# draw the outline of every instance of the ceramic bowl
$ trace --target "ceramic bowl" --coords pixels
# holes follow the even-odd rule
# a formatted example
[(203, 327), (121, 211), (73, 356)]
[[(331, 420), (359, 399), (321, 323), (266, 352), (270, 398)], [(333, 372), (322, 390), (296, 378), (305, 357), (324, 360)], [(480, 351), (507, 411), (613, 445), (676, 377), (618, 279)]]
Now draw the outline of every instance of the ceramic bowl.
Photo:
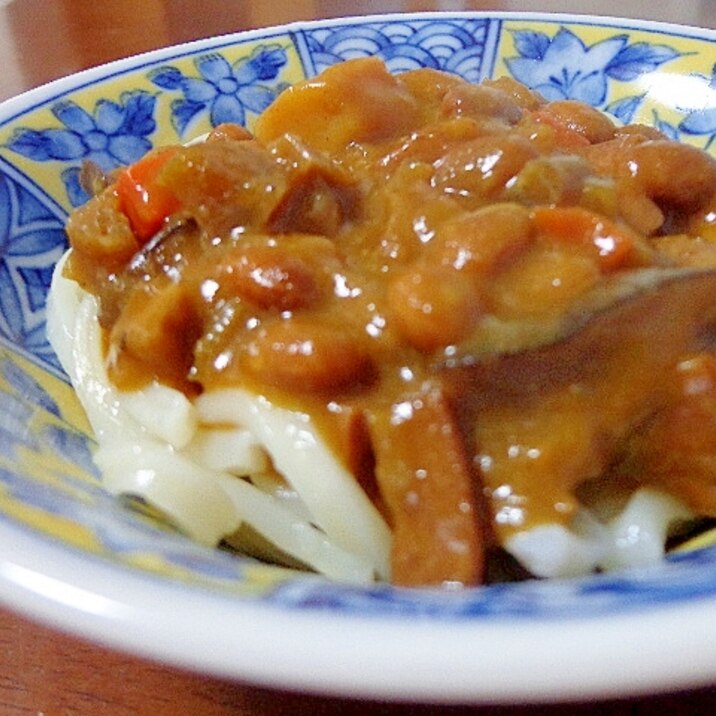
[(82, 412), (45, 336), (45, 300), (53, 267), (67, 246), (63, 227), (67, 212), (87, 199), (77, 178), (82, 161), (90, 158), (107, 171), (135, 160), (154, 145), (187, 140), (226, 120), (251, 123), (284, 87), (348, 58), (378, 54), (394, 71), (433, 66), (472, 81), (506, 74), (538, 90), (549, 99), (572, 98), (588, 102), (625, 122), (644, 121), (673, 137), (716, 152), (715, 32), (626, 20), (571, 16), (442, 13), (372, 17), (300, 24), (213, 38), (126, 59), (63, 79), (2, 104), (0, 112), (0, 597), (5, 603), (45, 622), (132, 652), (217, 675), (324, 693), (438, 701), (529, 701), (634, 693), (706, 683), (716, 672), (716, 550), (708, 548), (669, 559), (660, 567), (581, 579), (499, 585), (455, 592), (346, 587), (201, 547), (128, 508), (104, 492), (91, 458), (94, 443)]

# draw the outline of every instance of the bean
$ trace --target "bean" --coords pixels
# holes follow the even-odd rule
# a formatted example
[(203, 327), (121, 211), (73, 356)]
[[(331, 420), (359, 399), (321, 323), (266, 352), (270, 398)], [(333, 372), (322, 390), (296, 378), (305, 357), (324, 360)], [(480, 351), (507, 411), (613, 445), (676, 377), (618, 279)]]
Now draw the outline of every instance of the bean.
[(369, 383), (374, 378), (374, 365), (367, 350), (357, 338), (341, 332), (339, 328), (294, 317), (288, 320), (278, 320), (266, 323), (244, 347), (240, 359), (241, 369), (256, 381), (273, 387), (307, 393), (331, 390), (345, 389)]
[(216, 277), (219, 287), (219, 292), (223, 297), (237, 295), (261, 308), (281, 310), (295, 310), (304, 308), (316, 302), (320, 294), (313, 270), (308, 263), (280, 247), (264, 246), (251, 246), (244, 248), (240, 246), (228, 252), (223, 258)]
[(297, 84), (283, 92), (259, 118), (255, 126), (255, 134), (261, 142), (268, 142), (287, 133), (294, 134), (311, 146), (331, 154), (341, 150), (353, 142), (376, 142), (401, 136), (413, 130), (420, 122), (421, 108), (408, 89), (396, 76), (392, 75), (376, 56), (333, 65), (318, 78), (313, 78)]
[(646, 140), (639, 134), (630, 134), (586, 149), (585, 155), (595, 171), (600, 174), (614, 177), (644, 194), (662, 209), (691, 213), (705, 206), (713, 195), (716, 184), (716, 161), (704, 151), (692, 146), (667, 140)]
[(658, 205), (690, 213), (704, 206), (713, 195), (716, 184), (716, 160), (705, 152), (689, 145), (666, 140), (657, 140), (644, 142), (632, 148), (631, 152), (624, 158), (629, 171), (635, 180)]
[(441, 104), (441, 113), (447, 117), (456, 117), (465, 116), (477, 118), (495, 118), (511, 125), (516, 124), (522, 116), (523, 112), (516, 98), (505, 91), (495, 87), (469, 84), (465, 83), (456, 85), (446, 92)]
[(389, 316), (403, 338), (420, 351), (428, 352), (458, 342), (465, 337), (481, 315), (481, 302), (474, 281), (468, 275), (443, 267), (411, 267), (393, 278), (387, 289), (387, 301)]
[(509, 129), (508, 125), (491, 120), (480, 122), (464, 116), (444, 120), (426, 130), (413, 133), (397, 146), (392, 147), (381, 162), (392, 177), (406, 170), (414, 175), (421, 172), (420, 164), (433, 169), (433, 164), (442, 158), (449, 147), (487, 135), (501, 134)]
[(590, 256), (578, 249), (571, 250), (555, 246), (551, 247), (545, 246), (542, 250), (529, 252), (495, 279), (490, 309), (500, 318), (520, 317), (563, 310), (579, 295), (596, 284), (600, 278), (600, 272), (596, 258)]
[(498, 89), (507, 93), (513, 98), (522, 109), (527, 110), (533, 110), (544, 104), (545, 100), (537, 93), (532, 91), (522, 84), (511, 78), (502, 76), (496, 79), (487, 79), (483, 81), (482, 86)]
[(514, 203), (501, 203), (485, 207), (443, 224), (435, 238), (431, 250), (438, 253), (440, 264), (458, 270), (466, 270), (483, 274), (491, 273), (508, 263), (528, 245), (531, 239), (529, 210), (525, 207)]
[(432, 181), (432, 185), (449, 195), (468, 200), (482, 201), (497, 198), (505, 187), (506, 183), (516, 175), (529, 160), (536, 156), (537, 152), (528, 139), (520, 136), (505, 135), (507, 136), (486, 136), (465, 142), (448, 151), (443, 158), (436, 162), (436, 169)]
[(596, 174), (617, 179), (624, 173), (623, 168), (625, 164), (624, 158), (633, 148), (648, 140), (638, 134), (619, 135), (611, 140), (596, 145), (592, 145), (580, 150), (580, 154), (585, 157)]
[(621, 127), (615, 127), (614, 136), (616, 138), (634, 136), (646, 140), (661, 140), (666, 139), (666, 136), (659, 130), (652, 126), (640, 124), (632, 124)]
[(434, 120), (441, 103), (446, 93), (456, 86), (467, 84), (464, 80), (454, 74), (429, 68), (420, 68), (402, 73), (399, 79), (417, 101), (423, 112), (427, 114), (429, 119)]
[(584, 136), (561, 120), (557, 115), (550, 111), (548, 106), (544, 106), (526, 115), (519, 127), (519, 131), (529, 138), (539, 149), (541, 153), (564, 152), (570, 153), (590, 146), (589, 140)]
[(604, 142), (614, 137), (615, 125), (608, 117), (598, 110), (582, 102), (574, 100), (560, 100), (551, 102), (544, 108), (570, 129), (585, 137), (592, 144)]
[(137, 387), (132, 382), (136, 380), (132, 367), (139, 364), (142, 368), (141, 376), (157, 379), (179, 389), (192, 391), (187, 378), (192, 363), (194, 346), (200, 335), (201, 327), (187, 284), (170, 284), (162, 289), (149, 291), (141, 286), (132, 293), (110, 334), (110, 375), (120, 387)]

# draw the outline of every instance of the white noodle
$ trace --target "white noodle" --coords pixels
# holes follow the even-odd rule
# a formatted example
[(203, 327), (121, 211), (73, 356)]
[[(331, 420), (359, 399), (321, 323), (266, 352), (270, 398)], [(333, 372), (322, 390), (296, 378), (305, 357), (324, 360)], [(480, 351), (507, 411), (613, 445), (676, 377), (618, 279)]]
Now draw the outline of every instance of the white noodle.
[(677, 522), (693, 519), (695, 515), (676, 498), (651, 488), (641, 488), (634, 493), (623, 511), (608, 523), (609, 535), (612, 548), (600, 564), (603, 569), (616, 569), (624, 567), (644, 566), (659, 562), (664, 556), (664, 547), (670, 527)]
[(200, 424), (189, 443), (182, 452), (197, 463), (211, 469), (226, 472), (239, 476), (262, 474), (270, 469), (270, 462), (266, 453), (247, 429), (239, 427), (233, 428), (213, 427)]
[(256, 397), (241, 389), (227, 389), (204, 394), (197, 399), (196, 406), (201, 418), (210, 422), (235, 422), (248, 426), (270, 455), (276, 468), (301, 496), (317, 525), (338, 544), (347, 550), (368, 554), (378, 566), (378, 575), (385, 576), (389, 571), (387, 556), (389, 552), (390, 532), (377, 511), (351, 474), (337, 462), (326, 445), (317, 434), (310, 417), (306, 414), (277, 407), (261, 396)]
[[(333, 579), (360, 583), (388, 577), (389, 530), (367, 497), (356, 506), (345, 502), (338, 503), (343, 515), (358, 514), (357, 528), (346, 530), (354, 539), (337, 539), (323, 531), (299, 490), (281, 488), (278, 482), (262, 475), (270, 466), (268, 453), (256, 434), (264, 432), (264, 426), (253, 426), (247, 403), (259, 399), (247, 394), (242, 397), (242, 410), (249, 418), (249, 424), (220, 419), (199, 420), (196, 408), (182, 393), (155, 383), (137, 392), (121, 392), (114, 388), (107, 377), (102, 354), (97, 300), (62, 275), (64, 259), (55, 270), (48, 303), (48, 336), (83, 405), (99, 445), (94, 457), (110, 493), (139, 496), (158, 508), (197, 541), (213, 545), (246, 523), (286, 554)], [(321, 469), (345, 482), (346, 473), (324, 447)], [(290, 410), (272, 413), (273, 429), (287, 434), (293, 430)], [(228, 396), (215, 396), (214, 411), (231, 414), (231, 405), (221, 405)], [(268, 493), (240, 477), (257, 471), (257, 483), (269, 489)], [(283, 452), (280, 461), (289, 473), (293, 472), (289, 453)], [(311, 492), (308, 502), (320, 505), (315, 489), (296, 479)], [(340, 495), (347, 499), (356, 497), (357, 492), (343, 486)], [(214, 425), (219, 422), (233, 424), (230, 429)], [(377, 536), (364, 533), (375, 528)], [(221, 451), (213, 451), (222, 442)]]
[(510, 538), (506, 547), (516, 558), (534, 574), (541, 577), (567, 577), (588, 574), (596, 569), (611, 570), (627, 567), (646, 566), (657, 563), (664, 558), (666, 538), (670, 527), (676, 522), (690, 519), (695, 516), (678, 500), (653, 488), (641, 488), (635, 491), (622, 511), (607, 522), (598, 521), (591, 511), (584, 509), (577, 514), (570, 528), (555, 524), (545, 524), (518, 533)]

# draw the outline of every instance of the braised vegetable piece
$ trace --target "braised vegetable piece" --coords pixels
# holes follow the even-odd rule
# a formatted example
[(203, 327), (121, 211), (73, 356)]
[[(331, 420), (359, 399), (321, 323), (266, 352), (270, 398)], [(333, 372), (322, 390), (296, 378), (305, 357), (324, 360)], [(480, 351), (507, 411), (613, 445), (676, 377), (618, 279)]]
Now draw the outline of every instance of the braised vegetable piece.
[(215, 129), (203, 143), (159, 149), (122, 171), (70, 219), (68, 274), (100, 299), (110, 379), (123, 390), (158, 380), (192, 395), (240, 386), (311, 415), (326, 440), (393, 527), (393, 580), (404, 585), (478, 583), (486, 578), (486, 553), (523, 531), (543, 525), (569, 525), (581, 506), (582, 487), (603, 478), (623, 491), (652, 484), (702, 514), (716, 516), (716, 435), (716, 373), (710, 323), (716, 317), (715, 240), (716, 160), (640, 125), (617, 128), (606, 115), (575, 101), (550, 102), (507, 77), (473, 86), (456, 77), (427, 69), (392, 76), (378, 59), (361, 59), (339, 65), (282, 93), (251, 131), (227, 125)]
[(116, 185), (120, 209), (128, 218), (133, 231), (140, 241), (146, 241), (160, 229), (165, 218), (179, 209), (180, 203), (171, 188), (161, 181), (160, 174), (162, 168), (176, 152), (176, 148), (170, 147), (151, 152), (138, 162), (121, 172), (117, 178)]
[(481, 581), (485, 566), (485, 546), (490, 540), (487, 534), (489, 527), (482, 514), (483, 504), (470, 463), (470, 457), (459, 422), (443, 391), (436, 385), (428, 383), (419, 394), (405, 396), (403, 403), (381, 406), (369, 412), (372, 443), (375, 454), (377, 482), (394, 526), (394, 539), (392, 555), (392, 578), (395, 584), (410, 586), (439, 585), (452, 583), (471, 584)]

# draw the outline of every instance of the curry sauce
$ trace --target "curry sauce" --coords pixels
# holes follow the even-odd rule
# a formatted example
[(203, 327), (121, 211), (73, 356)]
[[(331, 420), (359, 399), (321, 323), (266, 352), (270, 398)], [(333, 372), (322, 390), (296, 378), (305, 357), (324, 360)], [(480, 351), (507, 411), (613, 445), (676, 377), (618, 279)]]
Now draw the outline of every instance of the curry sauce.
[(393, 582), (409, 585), (482, 582), (487, 551), (519, 530), (545, 523), (568, 524), (578, 508), (582, 486), (600, 477), (624, 493), (640, 484), (654, 484), (701, 514), (716, 515), (716, 378), (716, 360), (703, 329), (715, 303), (713, 293), (690, 285), (669, 292), (667, 302), (646, 294), (608, 322), (535, 347), (534, 335), (580, 310), (587, 298), (624, 274), (716, 267), (716, 161), (694, 147), (670, 141), (648, 126), (617, 127), (602, 113), (575, 101), (548, 102), (506, 77), (476, 85), (427, 68), (392, 76), (377, 58), (338, 65), (283, 92), (252, 129), (220, 126), (203, 143), (159, 149), (117, 175), (69, 220), (69, 276), (99, 298), (109, 375), (118, 388), (130, 390), (156, 380), (193, 395), (239, 385), (313, 416), (323, 435), (385, 515), (393, 530)]

